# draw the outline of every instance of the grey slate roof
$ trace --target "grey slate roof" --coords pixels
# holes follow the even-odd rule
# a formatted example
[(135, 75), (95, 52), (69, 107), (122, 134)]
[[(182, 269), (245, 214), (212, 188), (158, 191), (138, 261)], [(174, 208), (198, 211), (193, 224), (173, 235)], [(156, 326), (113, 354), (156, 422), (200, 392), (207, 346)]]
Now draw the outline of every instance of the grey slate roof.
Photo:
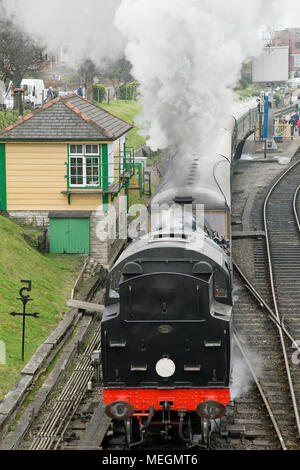
[(80, 112), (85, 114), (94, 122), (102, 128), (117, 137), (119, 137), (129, 130), (134, 126), (128, 127), (129, 123), (108, 112), (96, 105), (87, 100), (83, 99), (77, 95), (75, 95), (67, 101), (71, 104), (76, 107)]
[(69, 96), (59, 97), (51, 101), (16, 123), (3, 130), (0, 134), (0, 141), (64, 141), (68, 140), (83, 141), (88, 141), (115, 140), (128, 131), (133, 128), (133, 125), (106, 111), (89, 101), (76, 95), (67, 95)]

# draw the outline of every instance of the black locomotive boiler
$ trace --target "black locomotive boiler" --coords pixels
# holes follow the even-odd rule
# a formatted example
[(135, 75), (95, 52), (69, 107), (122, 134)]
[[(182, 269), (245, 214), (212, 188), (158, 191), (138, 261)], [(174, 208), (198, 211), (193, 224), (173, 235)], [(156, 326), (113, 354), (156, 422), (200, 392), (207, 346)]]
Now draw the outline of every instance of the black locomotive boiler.
[[(146, 431), (154, 429), (164, 437), (169, 439), (175, 431), (188, 445), (208, 446), (212, 422), (225, 419), (226, 407), (230, 400), (231, 366), (231, 328), (232, 294), (230, 217), (231, 199), (230, 181), (233, 156), (240, 143), (252, 130), (256, 106), (240, 110), (238, 115), (228, 118), (217, 139), (218, 145), (212, 154), (190, 156), (180, 172), (180, 178), (177, 182), (172, 178), (164, 178), (152, 199), (150, 208), (152, 221), (158, 221), (148, 234), (132, 242), (120, 256), (111, 271), (107, 283), (105, 311), (102, 320), (102, 352), (103, 396), (108, 416), (124, 422), (126, 442), (129, 447), (143, 441)], [(187, 224), (182, 220), (167, 230), (163, 227), (161, 207), (166, 205), (183, 208), (180, 214), (192, 214)], [(202, 222), (199, 227), (197, 223), (197, 215)]]

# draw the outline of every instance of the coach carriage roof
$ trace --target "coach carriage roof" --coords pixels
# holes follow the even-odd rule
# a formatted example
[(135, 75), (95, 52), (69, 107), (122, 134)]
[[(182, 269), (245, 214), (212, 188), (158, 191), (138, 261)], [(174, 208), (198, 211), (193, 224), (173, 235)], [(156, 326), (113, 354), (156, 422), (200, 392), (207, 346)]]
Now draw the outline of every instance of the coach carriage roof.
[(257, 97), (256, 97), (245, 100), (234, 102), (233, 106), (232, 107), (232, 116), (237, 120), (241, 119), (242, 117), (246, 115), (249, 111), (257, 109)]
[(165, 203), (171, 205), (176, 197), (190, 196), (194, 198), (194, 203), (205, 204), (207, 208), (214, 209), (224, 208), (230, 205), (231, 198), (230, 193), (230, 160), (223, 155), (206, 156), (204, 155), (195, 155), (191, 162), (178, 170), (179, 174), (170, 173), (164, 178), (151, 199), (149, 205), (161, 204)]
[(235, 120), (234, 116), (228, 115), (224, 115), (223, 119), (222, 120), (222, 127), (232, 135), (234, 130), (235, 124)]

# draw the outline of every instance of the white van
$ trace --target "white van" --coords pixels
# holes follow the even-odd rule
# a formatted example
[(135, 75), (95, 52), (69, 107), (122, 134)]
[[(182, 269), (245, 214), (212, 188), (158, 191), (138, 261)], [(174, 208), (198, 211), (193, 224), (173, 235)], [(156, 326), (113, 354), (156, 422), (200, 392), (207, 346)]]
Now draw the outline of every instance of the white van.
[(10, 82), (4, 97), (4, 103), (6, 107), (6, 109), (11, 110), (13, 109), (13, 97), (11, 91), (12, 81), (10, 81)]
[[(27, 84), (27, 93), (24, 97), (24, 101), (29, 104), (33, 107), (38, 107), (42, 105), (46, 98), (46, 94), (47, 90), (45, 90), (44, 84), (43, 80), (35, 79), (23, 79), (21, 83), (21, 87)], [(13, 109), (12, 83), (12, 81), (10, 81), (4, 100), (7, 109)]]
[(24, 85), (27, 85), (27, 95), (24, 96), (24, 100), (29, 104), (34, 107), (37, 107), (42, 105), (45, 100), (46, 96), (46, 92), (43, 80), (37, 79), (23, 79), (21, 83), (21, 87), (24, 87)]
[(5, 85), (3, 81), (1, 79), (0, 82), (0, 105), (4, 105), (5, 103)]

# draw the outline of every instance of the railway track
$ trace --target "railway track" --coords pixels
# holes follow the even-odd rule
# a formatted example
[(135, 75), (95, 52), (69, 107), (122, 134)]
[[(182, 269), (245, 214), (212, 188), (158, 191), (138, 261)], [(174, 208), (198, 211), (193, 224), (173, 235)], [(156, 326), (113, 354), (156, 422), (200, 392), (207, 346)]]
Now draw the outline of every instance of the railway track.
[[(300, 161), (286, 171), (271, 188), (264, 203), (265, 223), (265, 232), (268, 237), (269, 250), (265, 251), (265, 240), (256, 241), (254, 245), (255, 261), (255, 279), (250, 282), (237, 267), (234, 276), (236, 298), (234, 318), (235, 340), (241, 355), (251, 371), (257, 390), (252, 390), (251, 398), (237, 394), (234, 424), (231, 428), (234, 435), (234, 427), (244, 429), (243, 436), (252, 441), (248, 448), (283, 449), (300, 449), (299, 415), (298, 408), (300, 404), (300, 373), (298, 364), (295, 364), (295, 357), (300, 358), (300, 348), (296, 349), (295, 344), (300, 345), (300, 325), (297, 313), (300, 301), (300, 266), (299, 219), (298, 215), (300, 200), (299, 192), (300, 170)], [(59, 449), (82, 400), (86, 393), (88, 382), (93, 378), (94, 370), (90, 363), (90, 355), (93, 350), (100, 348), (100, 333), (97, 331), (85, 351), (47, 419), (45, 420), (30, 446), (30, 450), (42, 450)], [(268, 264), (272, 273), (270, 277), (274, 284), (269, 286)]]
[(78, 362), (69, 379), (63, 388), (54, 405), (51, 411), (41, 426), (38, 432), (34, 437), (29, 450), (54, 450), (58, 449), (63, 441), (68, 428), (78, 409), (80, 404), (87, 392), (88, 384), (92, 379), (94, 375), (94, 369), (91, 363), (90, 358), (92, 351), (101, 347), (100, 340), (100, 328), (97, 328), (89, 343), (85, 349)]
[[(300, 306), (300, 252), (298, 216), (299, 206), (300, 161), (295, 162), (276, 181), (269, 189), (263, 201), (263, 223), (267, 241), (254, 242), (255, 266), (255, 274), (252, 283), (241, 273), (237, 266), (234, 278), (238, 298), (235, 307), (234, 322), (235, 328), (238, 333), (237, 342), (249, 366), (261, 393), (261, 400), (268, 411), (269, 420), (265, 421), (273, 424), (273, 434), (266, 431), (266, 448), (300, 449), (300, 422), (299, 417), (300, 395), (300, 374), (299, 365), (300, 325), (297, 311)], [(255, 224), (262, 223), (259, 215), (255, 214)], [(256, 297), (256, 307), (252, 301)], [(259, 305), (264, 307), (265, 313), (261, 309)], [(237, 405), (237, 414), (240, 412)]]

